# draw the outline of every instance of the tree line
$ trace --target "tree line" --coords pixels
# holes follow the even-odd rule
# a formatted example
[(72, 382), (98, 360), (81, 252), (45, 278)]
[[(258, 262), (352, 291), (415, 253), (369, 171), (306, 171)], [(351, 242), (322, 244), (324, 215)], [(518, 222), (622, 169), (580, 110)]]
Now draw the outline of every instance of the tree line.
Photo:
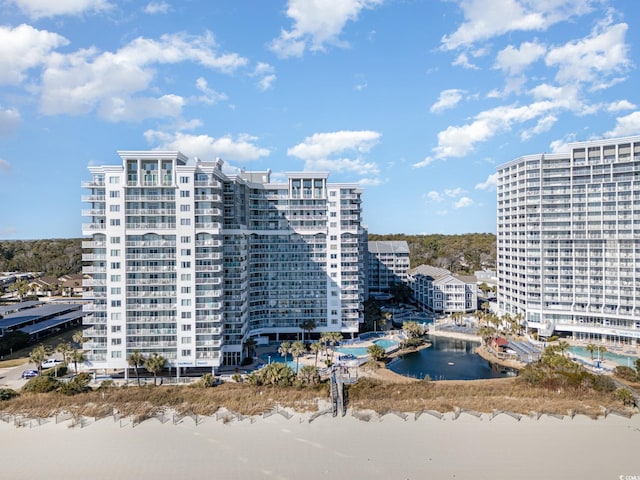
[(82, 268), (82, 239), (47, 239), (45, 240), (6, 240), (0, 241), (0, 272), (41, 272), (47, 276), (59, 277), (63, 275), (79, 273)]
[(373, 234), (369, 233), (369, 241), (406, 241), (409, 247), (411, 269), (423, 264), (447, 269), (453, 273), (460, 274), (470, 274), (484, 268), (495, 269), (496, 261), (496, 235), (491, 233), (473, 233), (454, 235), (431, 234), (423, 235), (388, 234)]

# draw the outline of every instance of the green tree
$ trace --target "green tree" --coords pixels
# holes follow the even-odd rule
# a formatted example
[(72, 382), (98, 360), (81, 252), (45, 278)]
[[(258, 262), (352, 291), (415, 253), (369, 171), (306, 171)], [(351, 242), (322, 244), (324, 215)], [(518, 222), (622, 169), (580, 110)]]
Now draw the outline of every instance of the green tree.
[(154, 351), (150, 356), (146, 358), (145, 363), (145, 367), (148, 371), (152, 373), (154, 377), (154, 387), (157, 383), (156, 382), (157, 376), (163, 369), (166, 363), (166, 359)]
[(293, 384), (295, 378), (295, 374), (289, 366), (283, 363), (275, 362), (266, 366), (260, 370), (261, 382), (270, 385), (289, 386)]
[(314, 365), (317, 369), (318, 355), (322, 349), (323, 348), (321, 343), (319, 342), (313, 342), (315, 343), (311, 343), (310, 348), (311, 352), (315, 355), (315, 363)]
[(571, 345), (566, 341), (563, 340), (559, 341), (557, 345), (560, 353), (562, 356), (566, 356), (566, 351), (567, 353)]
[(298, 378), (300, 379), (301, 383), (311, 385), (319, 383), (320, 379), (320, 376), (316, 367), (309, 365), (303, 365), (298, 374)]
[(84, 335), (82, 330), (78, 330), (80, 331), (75, 332), (72, 337), (72, 341), (81, 346), (89, 340), (84, 336)]
[(424, 335), (424, 327), (416, 322), (414, 321), (404, 321), (402, 327), (406, 334), (411, 338), (418, 338)]
[(143, 354), (138, 350), (134, 350), (127, 358), (128, 365), (134, 368), (137, 380), (137, 384), (140, 385), (139, 368), (145, 364), (145, 358)]
[(282, 341), (278, 349), (278, 351), (284, 358), (284, 360), (286, 363), (288, 354), (291, 350), (291, 343), (287, 341)]
[(635, 360), (635, 367), (638, 374), (640, 375), (640, 358), (639, 358)]
[(630, 390), (627, 388), (618, 388), (614, 393), (615, 397), (623, 402), (623, 405), (631, 405), (634, 403), (634, 399), (632, 394)]
[(597, 351), (599, 355), (599, 358), (602, 359), (604, 358), (604, 353), (606, 353), (608, 351), (606, 346), (602, 345), (600, 345), (599, 347), (598, 345)]
[(246, 350), (246, 354), (248, 358), (253, 358), (253, 353), (254, 353), (257, 346), (257, 342), (254, 338), (250, 337), (244, 341), (243, 345)]
[(17, 294), (20, 302), (22, 302), (25, 296), (26, 296), (30, 289), (29, 283), (25, 280), (17, 280), (10, 288), (10, 290), (15, 291)]
[(76, 376), (78, 373), (78, 363), (82, 363), (86, 361), (86, 356), (85, 352), (79, 349), (72, 349), (69, 356), (70, 361), (74, 363), (74, 368)]
[(42, 369), (42, 364), (47, 358), (50, 353), (48, 348), (45, 345), (41, 344), (32, 349), (30, 353), (29, 358), (31, 363), (35, 365), (37, 369), (39, 374), (41, 373)]
[(590, 343), (585, 347), (586, 351), (590, 353), (591, 358), (592, 362), (594, 359), (594, 355), (597, 350), (597, 345), (593, 344), (594, 343)]
[(315, 321), (311, 319), (307, 319), (300, 323), (300, 325), (299, 325), (303, 332), (303, 336), (302, 340), (304, 343), (305, 339), (304, 336), (304, 332), (308, 332), (308, 338), (310, 338), (310, 334), (316, 327), (317, 326)]
[(478, 334), (482, 339), (483, 344), (486, 345), (492, 337), (494, 337), (496, 333), (496, 329), (493, 327), (485, 325), (485, 326), (480, 327), (478, 330)]
[(381, 360), (385, 357), (386, 353), (384, 348), (379, 345), (375, 344), (371, 344), (367, 349), (367, 352), (372, 360), (377, 361)]
[(328, 345), (331, 346), (332, 350), (330, 360), (331, 363), (333, 363), (333, 358), (335, 351), (335, 345), (336, 345), (343, 340), (343, 335), (339, 332), (326, 332)]
[(56, 352), (61, 353), (63, 357), (63, 362), (66, 366), (67, 362), (67, 358), (70, 353), (72, 349), (72, 348), (69, 342), (63, 342), (65, 341), (58, 343), (56, 347)]
[(291, 346), (290, 352), (291, 352), (293, 358), (295, 358), (296, 362), (296, 374), (299, 370), (299, 359), (306, 351), (306, 347), (304, 343), (300, 341), (296, 341), (298, 342), (294, 342)]

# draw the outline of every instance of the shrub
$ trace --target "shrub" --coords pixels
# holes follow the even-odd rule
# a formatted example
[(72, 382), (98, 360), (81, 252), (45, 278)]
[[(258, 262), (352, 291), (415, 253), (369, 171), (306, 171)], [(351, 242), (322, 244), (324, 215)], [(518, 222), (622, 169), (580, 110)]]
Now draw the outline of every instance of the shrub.
[(91, 390), (89, 384), (92, 378), (91, 374), (83, 372), (74, 377), (68, 382), (61, 384), (58, 390), (61, 393), (65, 395), (73, 395), (86, 392)]
[(379, 345), (375, 344), (373, 344), (367, 348), (367, 352), (372, 360), (378, 361), (385, 357), (385, 349)]
[(237, 383), (241, 383), (242, 381), (242, 375), (241, 375), (238, 373), (234, 373), (232, 376), (232, 380)]
[(68, 370), (67, 366), (62, 364), (55, 367), (43, 370), (41, 374), (41, 375), (45, 376), (56, 377), (61, 377), (67, 374)]
[(618, 377), (624, 380), (631, 382), (635, 382), (640, 381), (640, 374), (633, 369), (629, 367), (625, 366), (617, 366), (614, 370), (614, 374)]
[(61, 382), (54, 377), (46, 376), (37, 376), (27, 381), (22, 388), (23, 392), (36, 393), (45, 393), (54, 391), (58, 390)]
[(209, 388), (215, 386), (215, 378), (211, 373), (207, 373), (201, 377), (198, 383), (198, 385), (205, 388)]
[(12, 389), (8, 388), (0, 388), (0, 401), (9, 400), (18, 396), (19, 396), (19, 393)]
[(623, 402), (623, 405), (632, 405), (634, 402), (633, 396), (630, 390), (626, 388), (617, 388), (619, 389), (615, 390), (614, 395), (617, 399)]

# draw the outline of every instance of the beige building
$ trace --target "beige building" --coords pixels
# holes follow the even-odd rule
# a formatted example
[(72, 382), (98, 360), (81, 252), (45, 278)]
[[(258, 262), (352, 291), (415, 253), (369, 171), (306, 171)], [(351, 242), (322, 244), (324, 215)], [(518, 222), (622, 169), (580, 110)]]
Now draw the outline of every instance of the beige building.
[(408, 282), (415, 300), (424, 308), (437, 313), (471, 312), (477, 310), (477, 279), (473, 276), (465, 276), (455, 275), (446, 269), (425, 265), (421, 265), (408, 271)]

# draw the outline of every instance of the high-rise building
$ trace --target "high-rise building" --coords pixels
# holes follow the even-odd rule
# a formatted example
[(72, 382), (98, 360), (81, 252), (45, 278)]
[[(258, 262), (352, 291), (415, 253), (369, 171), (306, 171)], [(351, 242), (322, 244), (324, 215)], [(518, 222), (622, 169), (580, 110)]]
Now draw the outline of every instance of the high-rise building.
[(368, 286), (370, 294), (390, 293), (391, 289), (394, 285), (406, 284), (407, 280), (407, 271), (410, 266), (410, 253), (408, 245), (406, 241), (368, 241)]
[(311, 319), (316, 325), (314, 332), (339, 331), (346, 335), (357, 333), (363, 314), (365, 289), (366, 233), (361, 224), (361, 189), (355, 184), (328, 183), (328, 173), (304, 172), (286, 174), (286, 182), (270, 183), (270, 172), (244, 172), (229, 176), (222, 171), (223, 161), (191, 161), (177, 151), (120, 151), (122, 165), (89, 167), (92, 179), (82, 185), (91, 192), (81, 200), (88, 206), (81, 213), (91, 221), (83, 225), (84, 273), (91, 276), (83, 283), (88, 289), (84, 296), (93, 301), (85, 306), (88, 359), (93, 368), (125, 368), (128, 356), (136, 350), (145, 355), (158, 352), (174, 367), (213, 367), (239, 364), (243, 357), (243, 342), (250, 337), (275, 340), (301, 335), (300, 323)]
[(640, 344), (640, 290), (636, 287), (640, 282), (640, 136), (570, 144), (567, 153), (539, 154), (522, 157), (497, 167), (497, 243), (498, 305), (501, 310), (523, 319), (528, 327), (545, 337), (555, 333), (589, 341), (600, 341), (622, 346)]

